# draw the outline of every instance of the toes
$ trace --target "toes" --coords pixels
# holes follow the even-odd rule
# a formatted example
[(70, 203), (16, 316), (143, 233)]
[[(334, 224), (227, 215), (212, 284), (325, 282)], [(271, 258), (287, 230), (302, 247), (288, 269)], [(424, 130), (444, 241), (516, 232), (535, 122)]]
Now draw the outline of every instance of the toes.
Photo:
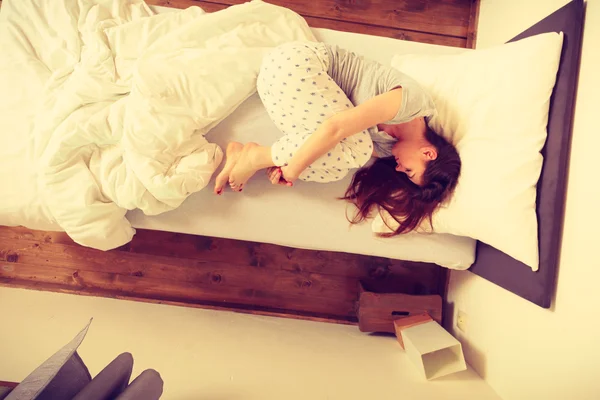
[(213, 192), (218, 195), (222, 193), (222, 186), (218, 183), (218, 179), (214, 187)]
[(235, 181), (231, 181), (230, 180), (229, 185), (233, 191), (241, 192), (244, 186), (244, 183), (238, 184)]
[(218, 195), (222, 194), (224, 186), (224, 182), (225, 183), (222, 176), (218, 176), (215, 181), (214, 193)]

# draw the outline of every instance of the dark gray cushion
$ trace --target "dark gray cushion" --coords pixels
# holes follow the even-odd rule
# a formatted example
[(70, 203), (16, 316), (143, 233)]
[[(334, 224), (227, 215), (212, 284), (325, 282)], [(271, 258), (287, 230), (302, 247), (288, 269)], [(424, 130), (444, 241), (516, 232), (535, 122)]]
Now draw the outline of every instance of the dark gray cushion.
[(6, 387), (0, 387), (0, 400), (1, 400), (5, 399), (12, 390), (12, 388)]
[(116, 400), (159, 400), (163, 392), (163, 381), (159, 373), (151, 368), (142, 372), (125, 390)]
[(87, 368), (77, 352), (65, 363), (56, 375), (48, 384), (36, 398), (36, 400), (70, 400), (85, 387), (90, 383), (91, 377)]
[(133, 367), (133, 356), (129, 353), (123, 353), (118, 356), (97, 375), (93, 379), (93, 380), (74, 397), (73, 400), (112, 400), (124, 391), (128, 384), (130, 379)]
[[(50, 390), (58, 390), (55, 385), (49, 386), (53, 379), (57, 376), (62, 379), (67, 378), (69, 374), (74, 374), (72, 384), (76, 386), (76, 391), (72, 393), (70, 399), (81, 389), (80, 385), (88, 383), (92, 379), (88, 371), (76, 352), (86, 335), (92, 320), (86, 325), (73, 340), (59, 350), (38, 367), (21, 382), (6, 398), (6, 400), (27, 400), (40, 399), (43, 394), (45, 399), (61, 400), (65, 397), (58, 397), (62, 393), (69, 396), (70, 390), (62, 390), (53, 393), (55, 397), (46, 397), (51, 394)], [(48, 392), (44, 392), (46, 388), (50, 388)], [(65, 368), (61, 373), (64, 366)]]

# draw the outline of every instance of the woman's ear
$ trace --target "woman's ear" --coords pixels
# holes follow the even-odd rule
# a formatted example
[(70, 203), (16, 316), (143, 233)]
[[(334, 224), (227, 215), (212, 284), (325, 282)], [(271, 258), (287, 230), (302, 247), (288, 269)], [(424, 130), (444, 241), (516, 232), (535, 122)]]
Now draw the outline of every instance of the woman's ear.
[(426, 160), (431, 161), (436, 159), (438, 154), (437, 153), (437, 149), (433, 146), (428, 146), (421, 148), (421, 150), (422, 154), (425, 159)]

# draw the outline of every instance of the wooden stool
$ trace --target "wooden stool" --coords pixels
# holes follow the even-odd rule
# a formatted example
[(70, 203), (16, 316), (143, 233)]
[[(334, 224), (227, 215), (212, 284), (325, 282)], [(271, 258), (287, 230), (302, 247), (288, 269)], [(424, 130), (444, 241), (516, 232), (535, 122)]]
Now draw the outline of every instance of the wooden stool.
[(411, 295), (399, 293), (378, 293), (366, 290), (363, 284), (359, 282), (359, 297), (357, 314), (359, 322), (359, 330), (362, 332), (379, 332), (396, 333), (394, 325), (394, 321), (404, 317), (426, 313), (431, 316), (432, 319), (440, 324), (442, 323), (442, 299), (440, 295)]

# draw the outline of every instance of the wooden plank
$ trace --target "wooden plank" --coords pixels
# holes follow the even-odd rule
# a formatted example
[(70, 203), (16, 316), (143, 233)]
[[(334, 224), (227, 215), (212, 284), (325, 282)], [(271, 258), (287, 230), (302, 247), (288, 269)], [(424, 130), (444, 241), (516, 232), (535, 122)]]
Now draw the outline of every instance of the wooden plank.
[[(357, 321), (354, 311), (354, 297), (343, 303), (343, 310), (353, 310), (342, 315), (331, 314), (333, 309), (341, 302), (313, 297), (327, 306), (326, 312), (312, 312), (306, 304), (306, 299), (295, 299), (290, 309), (262, 306), (260, 301), (252, 301), (248, 304), (227, 302), (230, 288), (219, 288), (215, 298), (211, 298), (204, 293), (196, 298), (182, 297), (177, 294), (182, 281), (177, 281), (175, 287), (165, 295), (153, 293), (140, 295), (135, 289), (124, 289), (118, 285), (105, 288), (93, 286), (81, 286), (53, 282), (39, 278), (40, 268), (48, 272), (48, 263), (58, 266), (71, 265), (73, 271), (86, 270), (93, 272), (97, 269), (119, 274), (128, 274), (139, 279), (154, 278), (160, 280), (171, 280), (175, 278), (186, 280), (191, 277), (192, 284), (198, 284), (193, 278), (197, 276), (200, 281), (210, 281), (211, 285), (233, 285), (226, 271), (219, 273), (218, 264), (199, 263), (200, 269), (193, 268), (190, 276), (182, 269), (190, 267), (189, 260), (170, 260), (166, 257), (130, 254), (119, 251), (104, 252), (79, 246), (65, 232), (49, 232), (32, 230), (22, 227), (0, 227), (0, 285), (11, 287), (59, 292), (80, 295), (98, 296), (151, 303), (221, 310), (250, 314), (298, 319), (332, 323), (356, 325)], [(320, 287), (324, 291), (323, 285), (318, 276), (311, 275), (311, 284), (307, 285), (305, 280), (296, 281), (297, 292), (306, 294), (310, 292), (310, 288)], [(39, 265), (29, 265), (30, 276), (18, 279), (7, 272), (30, 260)], [(152, 242), (154, 233), (160, 240), (162, 232), (146, 231), (142, 231), (146, 239)], [(287, 277), (281, 282), (276, 282), (274, 286), (279, 288), (292, 278)], [(238, 265), (226, 265), (236, 271), (245, 267)], [(238, 284), (243, 281), (245, 287), (253, 280), (237, 279)], [(326, 296), (335, 296), (336, 291), (327, 290)], [(189, 235), (180, 235), (190, 240), (195, 237)], [(259, 282), (259, 289), (263, 289), (263, 282)], [(347, 283), (354, 286), (355, 279)], [(49, 245), (49, 251), (42, 250)], [(256, 268), (252, 268), (252, 273), (256, 273)]]
[(131, 293), (122, 294), (102, 291), (87, 287), (82, 289), (74, 287), (67, 287), (39, 282), (33, 282), (26, 280), (17, 280), (0, 276), (0, 286), (30, 290), (46, 291), (76, 295), (109, 298), (128, 301), (196, 308), (212, 310), (227, 311), (236, 313), (304, 320), (349, 325), (357, 325), (357, 318), (316, 313), (303, 312), (299, 312), (291, 310), (271, 309), (254, 305), (248, 306), (223, 303), (215, 304), (209, 304), (198, 302), (190, 302), (184, 299), (175, 300), (157, 299), (141, 297), (135, 295)]
[[(304, 250), (268, 244), (167, 232), (163, 231), (138, 230), (132, 241), (122, 249), (132, 253), (153, 257), (137, 258), (142, 261), (149, 258), (149, 264), (158, 259), (155, 256), (164, 257), (166, 264), (172, 258), (193, 260), (204, 263), (216, 262), (224, 265), (247, 266), (262, 270), (289, 271), (298, 276), (308, 277), (313, 273), (322, 283), (329, 276), (360, 279), (370, 284), (384, 281), (396, 291), (412, 294), (429, 294), (440, 293), (438, 283), (446, 271), (433, 264), (392, 260), (385, 258), (335, 252)], [(51, 243), (77, 246), (77, 251), (88, 255), (83, 257), (103, 259), (103, 254), (78, 246), (64, 233), (35, 231), (24, 228), (5, 228), (0, 228), (0, 241), (25, 241), (41, 244)]]
[[(269, 0), (270, 3), (288, 8), (305, 17), (327, 18), (332, 20), (352, 22), (378, 26), (466, 38), (470, 12), (471, 0), (322, 0), (313, 2), (300, 0)], [(214, 3), (224, 5), (234, 5), (244, 3), (248, 0), (203, 0), (202, 3)], [(189, 6), (194, 5), (197, 0), (189, 0)], [(184, 5), (184, 0), (177, 0), (177, 4)], [(169, 5), (175, 3), (171, 0), (167, 0)]]
[(64, 244), (77, 245), (68, 235), (66, 232), (42, 231), (38, 230), (34, 230), (20, 226), (12, 227), (0, 226), (0, 243), (5, 240), (15, 240), (30, 241), (42, 243), (60, 243)]
[[(402, 287), (415, 293), (436, 293), (441, 268), (430, 264), (424, 264), (413, 269), (400, 262), (395, 266), (390, 260), (341, 253), (308, 251), (277, 246), (156, 231), (140, 230), (127, 249), (104, 252), (76, 245), (65, 233), (33, 231), (25, 228), (1, 227), (0, 232), (0, 276), (7, 285), (46, 288), (129, 298), (142, 298), (157, 302), (161, 301), (208, 305), (231, 304), (230, 308), (265, 310), (269, 312), (318, 315), (336, 319), (354, 321), (359, 279), (380, 286), (384, 284), (397, 291)], [(83, 275), (91, 279), (92, 283), (83, 288), (69, 285)], [(46, 275), (58, 268), (64, 278), (57, 283)], [(139, 285), (132, 285), (131, 279), (139, 281)], [(135, 253), (142, 250), (153, 254)], [(367, 261), (361, 270), (361, 260)]]
[[(410, 293), (436, 293), (441, 268), (430, 264), (395, 262), (381, 258), (329, 252), (317, 252), (264, 244), (156, 231), (139, 230), (133, 241), (120, 250), (105, 252), (77, 245), (65, 233), (35, 231), (20, 227), (16, 228), (2, 227), (0, 231), (0, 277), (9, 286), (40, 287), (57, 291), (86, 292), (112, 297), (116, 295), (126, 298), (143, 298), (149, 301), (210, 305), (229, 304), (229, 308), (265, 310), (270, 313), (326, 316), (331, 319), (356, 321), (357, 282), (361, 279), (381, 287), (383, 283), (395, 291), (406, 291)], [(91, 277), (93, 284), (84, 288), (68, 286), (74, 272), (78, 278), (82, 274)], [(63, 281), (48, 280), (46, 274), (58, 268), (68, 268), (71, 274), (63, 273)], [(123, 280), (134, 279), (141, 281), (140, 285), (121, 285)], [(96, 280), (109, 283), (98, 287)], [(22, 275), (14, 276), (17, 271)]]
[(450, 277), (450, 273), (449, 269), (445, 268), (441, 268), (440, 271), (438, 282), (439, 283), (438, 292), (444, 299), (447, 298), (448, 289), (449, 287)]
[(316, 28), (332, 29), (333, 30), (379, 36), (408, 41), (464, 48), (467, 42), (465, 38), (434, 34), (430, 33), (413, 31), (358, 23), (311, 17), (308, 16), (304, 18), (310, 26)]
[(201, 259), (207, 261), (225, 261), (232, 264), (249, 265), (267, 269), (293, 271), (299, 273), (317, 273), (323, 275), (343, 276), (373, 282), (386, 280), (398, 291), (414, 294), (425, 294), (440, 293), (437, 284), (441, 270), (438, 266), (431, 264), (392, 260), (386, 258), (335, 252), (298, 249), (268, 244), (155, 231), (138, 231), (134, 240), (130, 243), (129, 251), (136, 253), (183, 258)]
[[(464, 48), (467, 40), (463, 37), (456, 37), (436, 34), (382, 26), (316, 17), (308, 16), (305, 15), (304, 18), (310, 27), (315, 28), (320, 28), (386, 37), (402, 40)], [(198, 6), (207, 12), (212, 12), (219, 11), (228, 7), (229, 5), (205, 1), (187, 0), (149, 0), (148, 3), (154, 5), (176, 8), (186, 8), (192, 6)]]
[(467, 33), (466, 44), (466, 48), (475, 49), (476, 45), (477, 35), (477, 31), (479, 16), (480, 4), (480, 0), (472, 0), (469, 16), (469, 21)]
[[(302, 313), (312, 313), (324, 315), (335, 315), (349, 319), (355, 315), (355, 302), (332, 299), (314, 301), (307, 304), (308, 296), (285, 293), (268, 292), (262, 289), (240, 288), (230, 288), (226, 291), (220, 285), (184, 284), (167, 280), (160, 280), (130, 275), (108, 272), (90, 271), (69, 267), (46, 266), (42, 269), (38, 266), (21, 263), (5, 263), (0, 268), (0, 281), (7, 286), (16, 286), (21, 285), (31, 288), (42, 288), (46, 290), (57, 290), (61, 289), (74, 290), (108, 297), (119, 296), (127, 298), (131, 293), (132, 296), (161, 301), (170, 301), (182, 303), (215, 306), (224, 306), (240, 309), (245, 309), (257, 307), (281, 312), (285, 314), (289, 310), (297, 310)], [(340, 310), (340, 313), (330, 313), (331, 310)]]
[(204, 1), (188, 0), (144, 0), (148, 5), (155, 6), (167, 7), (181, 9), (186, 9), (190, 7), (195, 6), (202, 8), (205, 12), (213, 12), (221, 10), (230, 6), (226, 4), (211, 3), (207, 3), (205, 8)]
[(453, 318), (451, 306), (447, 301), (451, 275), (450, 271), (446, 268), (442, 268), (440, 272), (439, 285), (439, 294), (442, 299), (442, 308), (443, 312), (441, 326), (447, 326), (448, 323), (451, 323), (452, 318)]
[(356, 284), (356, 279), (340, 276), (333, 276), (284, 270), (269, 270), (249, 266), (230, 264), (218, 261), (205, 262), (194, 260), (135, 254), (119, 251), (103, 252), (93, 249), (56, 244), (23, 243), (23, 241), (3, 240), (0, 244), (0, 261), (36, 266), (41, 270), (50, 266), (71, 268), (75, 270), (123, 275), (159, 281), (168, 281), (179, 284), (183, 287), (190, 285), (203, 286), (210, 288), (220, 287), (220, 296), (226, 297), (229, 291), (236, 293), (241, 289), (259, 289), (267, 296), (278, 297), (292, 295), (303, 295), (306, 299), (301, 303), (302, 307), (312, 307), (311, 303), (333, 300), (345, 302), (349, 304), (357, 300), (357, 296), (352, 289)]

